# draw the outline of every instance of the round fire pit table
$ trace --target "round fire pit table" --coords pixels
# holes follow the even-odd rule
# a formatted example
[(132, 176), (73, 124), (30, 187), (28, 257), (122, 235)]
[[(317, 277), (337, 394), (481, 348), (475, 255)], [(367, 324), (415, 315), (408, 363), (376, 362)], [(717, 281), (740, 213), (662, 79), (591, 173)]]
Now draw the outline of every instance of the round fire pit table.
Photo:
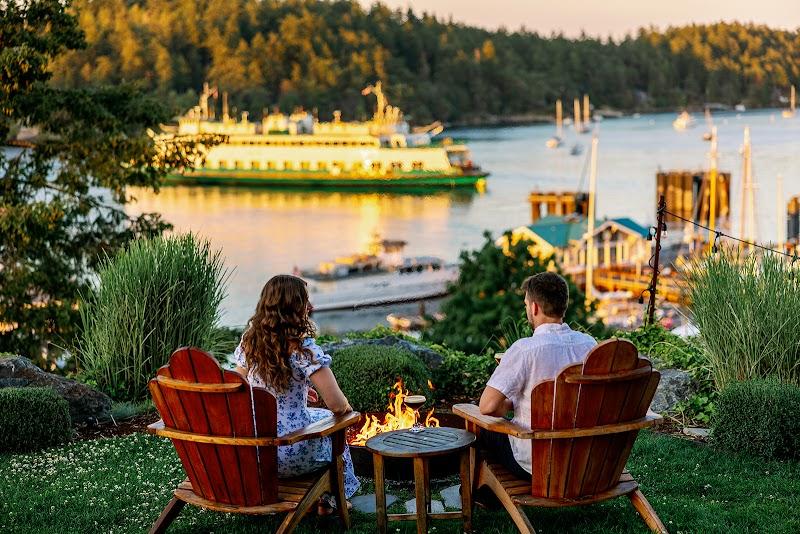
[[(465, 532), (471, 532), (471, 499), (470, 456), (469, 449), (476, 439), (475, 435), (465, 430), (445, 427), (432, 427), (413, 432), (409, 429), (382, 433), (366, 441), (366, 447), (373, 455), (378, 532), (386, 534), (388, 521), (417, 520), (417, 534), (428, 534), (428, 519), (450, 519), (458, 517), (463, 520)], [(430, 457), (452, 454), (459, 452), (461, 457), (460, 465), (462, 512), (431, 513), (431, 497), (428, 462)], [(413, 458), (416, 502), (416, 514), (387, 514), (386, 507), (384, 469), (384, 457)]]

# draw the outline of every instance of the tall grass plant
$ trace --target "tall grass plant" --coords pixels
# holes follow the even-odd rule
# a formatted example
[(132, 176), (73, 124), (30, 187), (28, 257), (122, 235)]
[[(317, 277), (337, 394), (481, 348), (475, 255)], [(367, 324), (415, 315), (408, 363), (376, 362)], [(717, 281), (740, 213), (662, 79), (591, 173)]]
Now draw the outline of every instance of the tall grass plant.
[(218, 325), (228, 275), (220, 251), (211, 249), (210, 243), (190, 234), (135, 240), (122, 252), (106, 260), (99, 271), (99, 284), (81, 308), (82, 333), (77, 353), (79, 367), (88, 380), (117, 400), (135, 401), (146, 397), (148, 381), (176, 348), (188, 345), (198, 346), (215, 353), (222, 347), (223, 341)]
[(743, 254), (732, 248), (725, 248), (716, 254), (696, 260), (687, 273), (688, 292), (693, 318), (700, 331), (700, 340), (706, 353), (714, 382), (719, 391), (732, 382), (771, 377), (783, 382), (800, 385), (800, 271), (782, 256), (766, 252), (762, 253)]

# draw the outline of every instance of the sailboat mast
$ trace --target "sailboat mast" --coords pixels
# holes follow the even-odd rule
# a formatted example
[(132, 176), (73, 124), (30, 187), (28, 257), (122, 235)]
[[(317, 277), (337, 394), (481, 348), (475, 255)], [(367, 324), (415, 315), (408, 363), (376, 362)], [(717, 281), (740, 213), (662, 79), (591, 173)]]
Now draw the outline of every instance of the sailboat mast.
[(556, 121), (557, 131), (556, 135), (559, 137), (562, 137), (563, 121), (563, 117), (562, 102), (559, 98), (556, 103)]
[(776, 191), (777, 211), (776, 211), (778, 234), (778, 251), (783, 252), (785, 251), (785, 224), (783, 215), (784, 209), (783, 184), (783, 179), (781, 174), (777, 175)]
[(581, 122), (580, 105), (579, 99), (576, 97), (574, 100), (574, 124), (576, 132), (580, 133), (582, 130)]
[(717, 150), (717, 127), (713, 126), (711, 132), (710, 170), (709, 171), (710, 192), (709, 201), (709, 226), (708, 251), (712, 253), (715, 240), (716, 217), (717, 183), (718, 179), (717, 174), (718, 159)]
[(590, 182), (588, 216), (587, 241), (586, 264), (586, 271), (585, 306), (588, 309), (593, 299), (593, 288), (594, 246), (594, 235), (596, 202), (597, 158), (599, 141), (596, 131), (592, 138), (591, 153)]
[(590, 112), (589, 97), (586, 93), (583, 98), (583, 121), (584, 125), (588, 127), (591, 121)]

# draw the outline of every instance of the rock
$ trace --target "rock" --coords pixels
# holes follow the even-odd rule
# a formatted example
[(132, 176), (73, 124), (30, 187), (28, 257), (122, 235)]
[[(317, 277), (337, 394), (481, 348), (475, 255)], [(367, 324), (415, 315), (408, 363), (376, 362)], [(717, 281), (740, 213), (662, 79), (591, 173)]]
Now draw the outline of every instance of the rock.
[(690, 437), (702, 439), (708, 439), (710, 435), (710, 429), (706, 428), (694, 427), (685, 427), (682, 433)]
[(460, 491), (461, 485), (459, 484), (444, 489), (440, 491), (440, 495), (444, 502), (445, 507), (452, 509), (461, 510), (461, 496)]
[[(376, 513), (376, 498), (375, 493), (357, 496), (350, 499), (353, 509), (359, 512), (364, 513), (372, 514)], [(397, 496), (386, 494), (386, 505), (387, 509), (398, 500)]]
[(339, 342), (330, 343), (321, 345), (322, 350), (333, 357), (337, 351), (354, 346), (363, 345), (392, 346), (407, 350), (415, 355), (422, 360), (429, 369), (435, 369), (440, 366), (443, 360), (443, 356), (435, 351), (426, 347), (416, 344), (394, 336), (386, 336), (386, 337), (375, 339), (345, 339)]
[(688, 372), (678, 369), (664, 369), (660, 370), (661, 376), (660, 382), (657, 389), (650, 407), (651, 410), (657, 413), (665, 413), (670, 411), (680, 402), (688, 399), (694, 390), (692, 378)]
[[(443, 513), (445, 510), (444, 506), (442, 502), (438, 500), (431, 500), (431, 513)], [(405, 507), (407, 513), (416, 513), (416, 499), (410, 499), (404, 503)]]
[(108, 419), (111, 413), (111, 400), (107, 395), (81, 383), (43, 371), (35, 365), (27, 358), (19, 356), (0, 358), (0, 387), (51, 387), (69, 403), (70, 413), (72, 424), (76, 426)]

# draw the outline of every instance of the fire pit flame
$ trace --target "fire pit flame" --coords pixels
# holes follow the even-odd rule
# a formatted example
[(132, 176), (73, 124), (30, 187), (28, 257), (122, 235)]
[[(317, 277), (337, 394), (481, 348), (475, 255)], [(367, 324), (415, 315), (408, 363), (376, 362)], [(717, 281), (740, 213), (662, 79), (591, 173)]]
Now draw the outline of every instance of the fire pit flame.
[[(419, 414), (403, 403), (409, 392), (405, 390), (403, 381), (400, 377), (392, 387), (393, 392), (389, 394), (390, 401), (385, 415), (382, 422), (374, 415), (368, 415), (366, 420), (360, 431), (350, 440), (350, 445), (364, 445), (368, 439), (382, 432), (411, 428), (418, 420)], [(424, 421), (424, 427), (439, 427), (439, 421), (433, 415), (435, 409), (431, 409), (427, 414)]]

